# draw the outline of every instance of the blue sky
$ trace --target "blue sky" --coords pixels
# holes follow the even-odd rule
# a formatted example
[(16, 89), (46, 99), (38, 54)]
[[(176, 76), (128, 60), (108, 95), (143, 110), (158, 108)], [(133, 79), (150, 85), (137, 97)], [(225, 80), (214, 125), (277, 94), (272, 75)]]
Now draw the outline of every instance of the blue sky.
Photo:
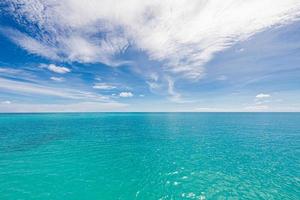
[(110, 111), (185, 111), (200, 112), (233, 111), (249, 112), (264, 111), (300, 111), (300, 0), (257, 0), (249, 1), (229, 0), (220, 2), (216, 0), (146, 1), (131, 0), (125, 1), (91, 0), (87, 1), (71, 0), (5, 0), (0, 3), (0, 112), (29, 112)]

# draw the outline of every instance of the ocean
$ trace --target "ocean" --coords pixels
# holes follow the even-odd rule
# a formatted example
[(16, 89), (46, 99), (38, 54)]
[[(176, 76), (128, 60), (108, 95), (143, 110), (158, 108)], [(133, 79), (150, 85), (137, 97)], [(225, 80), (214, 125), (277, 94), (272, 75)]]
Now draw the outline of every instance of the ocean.
[(74, 113), (72, 114), (0, 114), (0, 200), (7, 200), (122, 200), (161, 200), (194, 199), (198, 200), (223, 199), (265, 199), (296, 200), (300, 199), (300, 113)]

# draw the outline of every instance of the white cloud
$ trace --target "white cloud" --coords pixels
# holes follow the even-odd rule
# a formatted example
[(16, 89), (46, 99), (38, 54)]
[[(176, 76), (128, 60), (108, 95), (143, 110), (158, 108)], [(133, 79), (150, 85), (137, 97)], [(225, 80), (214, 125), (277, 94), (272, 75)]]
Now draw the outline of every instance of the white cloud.
[(2, 101), (1, 104), (11, 104), (12, 102), (7, 100), (6, 101)]
[(12, 68), (0, 67), (0, 73), (3, 74), (10, 74), (14, 75), (24, 73), (23, 70), (13, 69)]
[(180, 103), (182, 102), (181, 95), (181, 94), (175, 91), (174, 86), (174, 81), (169, 77), (167, 78), (168, 86), (168, 91), (169, 99), (174, 102)]
[(42, 42), (26, 34), (14, 29), (8, 28), (1, 28), (0, 26), (0, 33), (4, 34), (14, 42), (21, 47), (31, 54), (35, 54), (48, 58), (55, 60), (57, 60), (60, 58), (57, 54), (57, 49), (48, 44)]
[(94, 89), (107, 90), (111, 90), (116, 88), (116, 86), (106, 83), (96, 83), (93, 87)]
[(23, 69), (16, 69), (8, 67), (0, 67), (0, 76), (10, 78), (14, 78), (21, 79), (29, 81), (35, 81), (37, 77), (29, 71), (27, 71)]
[(153, 90), (158, 89), (162, 87), (162, 84), (160, 83), (155, 82), (151, 81), (146, 81), (146, 82), (148, 85), (150, 90)]
[(261, 93), (257, 95), (256, 96), (257, 99), (270, 98), (271, 96), (272, 95), (268, 94)]
[[(180, 0), (166, 1), (146, 0), (142, 1), (138, 0), (119, 1), (115, 0), (92, 0), (88, 2), (75, 0), (63, 0), (59, 1), (53, 0), (44, 1), (36, 0), (12, 0), (8, 2), (12, 14), (17, 18), (19, 22), (25, 19), (29, 22), (36, 25), (37, 29), (28, 30), (28, 35), (12, 30), (7, 35), (16, 43), (31, 53), (37, 54), (49, 58), (67, 61), (90, 62), (101, 62), (112, 65), (120, 64), (114, 56), (125, 51), (129, 44), (133, 47), (146, 53), (151, 59), (163, 62), (165, 70), (182, 75), (191, 79), (200, 79), (204, 74), (204, 65), (213, 58), (215, 54), (229, 48), (238, 42), (245, 40), (257, 33), (273, 26), (285, 24), (296, 20), (300, 11), (300, 0), (253, 0), (249, 1), (233, 0), (226, 0), (222, 1), (216, 0)], [(38, 37), (31, 37), (30, 35), (38, 35)]]
[(32, 83), (17, 81), (1, 78), (0, 79), (0, 87), (1, 91), (14, 92), (12, 93), (23, 94), (32, 94), (39, 95), (52, 96), (69, 99), (86, 99), (92, 101), (109, 101), (108, 97), (86, 91), (80, 91), (80, 90), (56, 88), (40, 85)]
[(79, 103), (75, 103), (67, 104), (69, 103), (61, 104), (27, 104), (23, 103), (7, 104), (0, 104), (0, 112), (11, 112), (9, 113), (16, 112), (22, 112), (20, 113), (27, 112), (92, 112), (113, 111), (119, 111), (127, 107), (129, 105), (115, 102), (106, 102), (108, 103), (102, 102), (81, 102)]
[(129, 92), (122, 92), (118, 95), (121, 97), (126, 97), (124, 98), (129, 97), (133, 97), (133, 93)]
[(42, 68), (46, 68), (50, 71), (54, 72), (55, 73), (63, 74), (71, 72), (71, 70), (69, 68), (55, 65), (56, 64), (51, 64), (47, 65), (45, 64), (41, 64), (40, 67)]
[(64, 81), (64, 78), (60, 77), (50, 77), (50, 79), (57, 82), (61, 82)]
[(245, 107), (244, 109), (248, 111), (265, 111), (270, 109), (270, 105), (271, 101), (269, 100), (271, 97), (271, 95), (270, 94), (260, 93), (256, 95), (254, 100), (254, 104), (250, 105)]

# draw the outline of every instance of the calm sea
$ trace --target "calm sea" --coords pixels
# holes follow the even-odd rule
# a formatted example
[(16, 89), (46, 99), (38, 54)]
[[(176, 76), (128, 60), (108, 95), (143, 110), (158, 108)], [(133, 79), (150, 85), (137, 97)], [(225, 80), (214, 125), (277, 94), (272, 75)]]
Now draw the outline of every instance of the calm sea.
[(131, 200), (138, 199), (142, 200), (213, 199), (277, 199), (281, 200), (292, 199), (296, 200), (300, 199), (300, 113), (82, 113), (80, 114), (0, 114), (0, 200), (7, 200), (62, 200)]

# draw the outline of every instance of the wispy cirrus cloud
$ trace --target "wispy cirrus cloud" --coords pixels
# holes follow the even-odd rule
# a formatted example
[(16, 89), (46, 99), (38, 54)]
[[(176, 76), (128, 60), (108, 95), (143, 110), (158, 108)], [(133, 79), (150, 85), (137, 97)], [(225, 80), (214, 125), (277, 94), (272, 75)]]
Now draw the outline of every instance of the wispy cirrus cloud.
[(11, 101), (7, 100), (4, 101), (1, 101), (0, 104), (5, 104), (5, 105), (13, 103)]
[(60, 59), (58, 55), (57, 49), (53, 46), (51, 45), (41, 41), (41, 39), (36, 39), (25, 33), (23, 33), (15, 29), (14, 29), (7, 27), (0, 27), (0, 33), (1, 33), (5, 35), (15, 43), (24, 49), (28, 52), (32, 54), (36, 54), (53, 60), (58, 60)]
[(64, 80), (64, 78), (60, 77), (50, 77), (51, 80), (58, 82), (63, 82)]
[(101, 62), (110, 65), (116, 65), (120, 63), (115, 56), (124, 52), (128, 46), (146, 53), (150, 59), (162, 62), (162, 66), (167, 72), (178, 74), (190, 79), (200, 79), (205, 73), (205, 64), (211, 60), (218, 53), (232, 46), (238, 42), (245, 40), (255, 34), (273, 26), (285, 24), (299, 19), (300, 9), (300, 2), (296, 0), (255, 0), (249, 1), (229, 0), (223, 1), (213, 0), (209, 1), (203, 0), (146, 1), (135, 0), (123, 1), (109, 0), (91, 1), (63, 0), (59, 1), (53, 0), (44, 1), (38, 0), (6, 0), (7, 11), (15, 17), (19, 23), (25, 22), (36, 26), (30, 26), (26, 34), (16, 30), (8, 29), (1, 30), (13, 41), (29, 52), (55, 60), (72, 61), (87, 63)]
[(0, 67), (0, 77), (12, 78), (16, 78), (26, 80), (32, 81), (36, 79), (36, 76), (32, 73), (23, 69), (16, 69), (8, 67)]
[(8, 113), (13, 112), (22, 112), (20, 113), (28, 112), (32, 113), (33, 112), (93, 112), (114, 111), (119, 111), (127, 107), (128, 105), (123, 103), (113, 102), (79, 102), (81, 103), (77, 103), (55, 104), (35, 104), (15, 103), (7, 104), (5, 105), (0, 103), (0, 112), (4, 112)]
[(116, 86), (106, 83), (97, 83), (96, 84), (95, 83), (93, 87), (94, 89), (105, 90), (111, 90), (116, 88)]
[(169, 99), (174, 102), (180, 103), (182, 102), (181, 95), (181, 94), (175, 91), (174, 86), (174, 81), (170, 78), (168, 76), (167, 80), (168, 84), (168, 91)]
[(63, 98), (68, 99), (96, 101), (110, 101), (109, 97), (98, 94), (92, 93), (88, 91), (84, 91), (71, 89), (67, 89), (55, 88), (47, 86), (40, 85), (38, 84), (19, 81), (12, 80), (3, 78), (0, 78), (0, 87), (1, 91), (6, 91), (15, 93), (20, 94), (31, 94), (38, 95), (51, 96)]

